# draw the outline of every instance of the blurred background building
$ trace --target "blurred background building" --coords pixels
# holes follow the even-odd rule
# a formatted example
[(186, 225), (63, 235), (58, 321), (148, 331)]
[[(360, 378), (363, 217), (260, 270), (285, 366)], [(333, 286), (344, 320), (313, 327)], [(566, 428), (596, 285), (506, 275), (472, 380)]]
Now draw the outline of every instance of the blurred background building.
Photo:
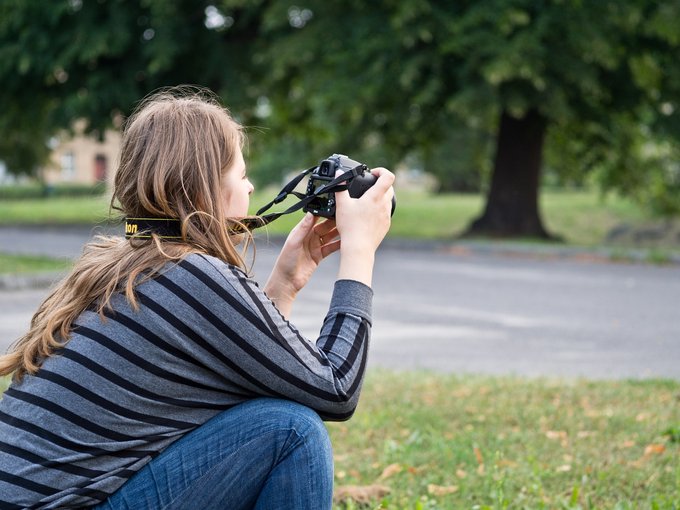
[(116, 130), (110, 130), (106, 131), (102, 140), (83, 134), (83, 128), (82, 123), (77, 123), (75, 130), (75, 135), (64, 134), (50, 140), (50, 145), (52, 152), (49, 162), (43, 169), (43, 174), (45, 182), (52, 185), (65, 183), (80, 184), (93, 184), (111, 180), (116, 167), (120, 142), (120, 133)]

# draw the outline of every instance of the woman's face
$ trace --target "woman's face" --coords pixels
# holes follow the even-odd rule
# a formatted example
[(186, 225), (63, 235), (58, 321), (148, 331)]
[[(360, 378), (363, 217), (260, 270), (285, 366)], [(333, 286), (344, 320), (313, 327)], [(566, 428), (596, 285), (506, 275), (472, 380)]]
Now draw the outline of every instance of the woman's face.
[(248, 215), (249, 202), (250, 194), (254, 191), (254, 187), (250, 182), (246, 175), (246, 167), (242, 153), (239, 149), (236, 155), (234, 163), (224, 174), (222, 182), (222, 192), (225, 202), (225, 206), (226, 216), (232, 218), (242, 218)]

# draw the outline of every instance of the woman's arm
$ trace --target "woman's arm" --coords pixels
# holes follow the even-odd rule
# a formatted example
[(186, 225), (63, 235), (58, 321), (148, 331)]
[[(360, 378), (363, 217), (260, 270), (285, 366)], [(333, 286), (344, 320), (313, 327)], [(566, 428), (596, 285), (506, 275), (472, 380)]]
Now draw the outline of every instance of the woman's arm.
[(385, 168), (375, 168), (370, 172), (378, 177), (377, 182), (358, 199), (350, 198), (348, 191), (336, 192), (336, 226), (341, 242), (340, 266), (338, 275), (338, 279), (349, 279), (359, 281), (370, 287), (372, 283), (372, 276), (376, 250), (384, 238), (391, 224), (391, 210), (392, 204), (394, 175)]
[(303, 219), (291, 232), (280, 254), (270, 277), (265, 287), (265, 291), (285, 317), (289, 316), (297, 293), (304, 287), (322, 259), (339, 249), (341, 253), (338, 279), (355, 280), (371, 287), (375, 252), (389, 229), (391, 218), (390, 214), (393, 192), (394, 175), (385, 168), (376, 168), (371, 172), (379, 178), (374, 185), (359, 199), (352, 199), (347, 191), (336, 192), (336, 218), (316, 224), (317, 218), (308, 213)]
[(152, 303), (140, 296), (143, 305), (153, 308), (155, 314), (164, 317), (180, 335), (177, 339), (196, 364), (216, 373), (227, 384), (226, 389), (233, 394), (269, 396), (294, 400), (315, 410), (326, 420), (346, 420), (352, 415), (357, 403), (365, 369), (371, 325), (372, 290), (364, 284), (351, 280), (338, 280), (335, 284), (329, 308), (318, 337), (314, 342), (307, 339), (282, 315), (255, 281), (249, 278), (239, 269), (208, 256), (190, 256), (178, 264), (177, 270), (170, 275), (161, 275), (148, 285), (156, 288), (155, 294), (164, 297), (158, 302)]
[(293, 303), (298, 293), (307, 283), (321, 261), (340, 247), (334, 220), (327, 220), (317, 224), (318, 219), (308, 212), (289, 235), (278, 257), (272, 272), (264, 288), (267, 295), (276, 305), (284, 317), (289, 317)]

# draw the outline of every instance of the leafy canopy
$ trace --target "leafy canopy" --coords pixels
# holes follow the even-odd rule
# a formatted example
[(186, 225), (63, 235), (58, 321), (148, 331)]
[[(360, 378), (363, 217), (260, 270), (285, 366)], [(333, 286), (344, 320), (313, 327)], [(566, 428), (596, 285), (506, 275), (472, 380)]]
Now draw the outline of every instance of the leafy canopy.
[[(184, 83), (203, 85), (216, 91), (244, 123), (262, 132), (253, 137), (251, 159), (274, 175), (277, 168), (302, 167), (332, 151), (343, 151), (378, 165), (415, 155), (444, 175), (452, 168), (440, 154), (459, 155), (463, 166), (478, 168), (491, 159), (492, 143), (501, 111), (518, 116), (534, 108), (549, 120), (547, 165), (563, 175), (581, 176), (594, 169), (603, 185), (634, 193), (657, 187), (659, 198), (680, 187), (680, 171), (674, 164), (680, 132), (679, 2), (675, 0), (586, 1), (578, 0), (411, 0), (344, 1), (310, 0), (295, 4), (270, 0), (116, 0), (45, 2), (38, 0), (6, 0), (0, 4), (0, 141), (0, 155), (14, 171), (31, 171), (46, 156), (45, 141), (59, 129), (68, 129), (76, 118), (85, 118), (91, 131), (100, 132), (118, 116), (128, 114), (139, 99), (158, 87)], [(660, 209), (680, 208), (673, 200)]]

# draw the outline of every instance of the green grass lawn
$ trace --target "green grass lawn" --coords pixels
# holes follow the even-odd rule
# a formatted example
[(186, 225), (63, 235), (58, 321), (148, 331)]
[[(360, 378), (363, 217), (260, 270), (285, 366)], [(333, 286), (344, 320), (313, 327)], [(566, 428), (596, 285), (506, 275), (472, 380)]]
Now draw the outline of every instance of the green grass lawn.
[(109, 208), (109, 197), (101, 194), (101, 196), (44, 198), (36, 199), (0, 200), (0, 225), (29, 224), (92, 224), (107, 221)]
[[(369, 375), (357, 413), (350, 422), (329, 424), (336, 460), (335, 489), (344, 494), (346, 486), (358, 486), (377, 493), (382, 485), (390, 493), (373, 499), (366, 508), (415, 509), (680, 509), (680, 383), (660, 380), (603, 382), (437, 375), (430, 373), (401, 373), (378, 371)], [(357, 502), (335, 502), (338, 509), (360, 508)]]
[[(654, 220), (639, 207), (626, 199), (613, 196), (602, 199), (596, 191), (561, 191), (547, 190), (542, 193), (541, 203), (545, 224), (549, 231), (563, 236), (567, 243), (582, 246), (594, 246), (602, 244), (609, 230), (623, 223), (640, 225)], [(397, 238), (426, 239), (453, 239), (463, 231), (470, 221), (481, 213), (484, 203), (482, 195), (462, 194), (434, 195), (422, 192), (398, 191), (397, 208), (389, 236)], [(0, 201), (0, 224), (68, 224), (75, 223), (92, 224), (104, 222), (108, 219), (109, 196), (92, 197), (60, 198)], [(269, 233), (275, 235), (287, 234), (301, 216), (301, 212), (288, 216), (284, 216), (266, 228)], [(277, 190), (271, 188), (257, 193), (251, 199), (251, 213), (272, 199)], [(282, 211), (295, 201), (289, 200), (275, 207), (273, 211)], [(680, 239), (676, 245), (668, 248), (680, 248)]]
[[(640, 224), (651, 220), (640, 207), (625, 199), (613, 196), (602, 199), (598, 193), (590, 191), (544, 191), (541, 197), (541, 205), (546, 228), (553, 233), (562, 235), (567, 243), (582, 246), (594, 246), (602, 243), (609, 230), (622, 223)], [(397, 191), (397, 206), (389, 236), (399, 238), (442, 240), (451, 240), (460, 235), (471, 221), (482, 213), (484, 205), (484, 196), (472, 194), (431, 194), (423, 192)], [(287, 233), (302, 215), (283, 216), (266, 228), (270, 233), (278, 235)], [(276, 193), (273, 189), (269, 194), (256, 194), (251, 201), (253, 213)], [(276, 206), (273, 210), (284, 210), (295, 201), (290, 199)]]
[[(336, 509), (444, 510), (448, 509), (495, 510), (507, 509), (624, 510), (677, 510), (680, 506), (680, 382), (663, 380), (627, 381), (575, 381), (505, 377), (438, 375), (427, 372), (395, 372), (380, 370), (369, 373), (356, 415), (348, 422), (327, 424), (334, 444)], [(351, 494), (364, 504), (354, 499), (338, 500), (338, 496)], [(0, 378), (0, 392), (5, 388), (9, 380)]]
[(41, 256), (21, 255), (11, 255), (0, 253), (0, 274), (32, 273), (43, 272), (61, 271), (71, 267), (72, 261), (65, 259), (59, 259)]

